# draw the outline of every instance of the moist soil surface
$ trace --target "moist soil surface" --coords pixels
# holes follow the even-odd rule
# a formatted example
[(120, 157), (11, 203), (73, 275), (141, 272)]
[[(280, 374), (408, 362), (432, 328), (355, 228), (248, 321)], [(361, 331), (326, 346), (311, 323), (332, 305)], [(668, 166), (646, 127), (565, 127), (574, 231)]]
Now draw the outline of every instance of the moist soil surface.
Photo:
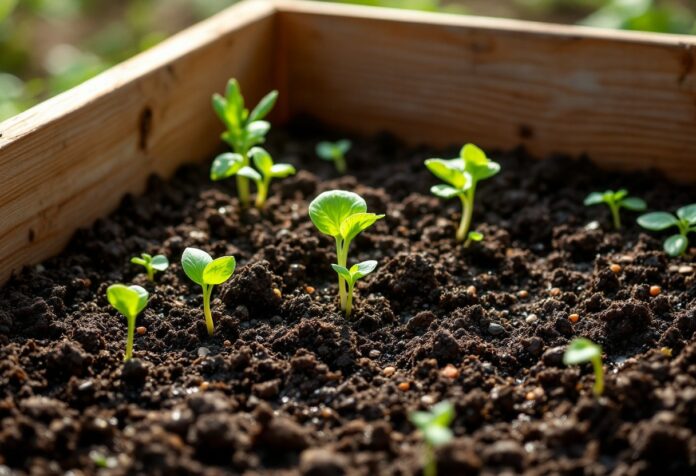
[[(591, 191), (625, 187), (647, 200), (650, 210), (671, 210), (696, 201), (695, 188), (675, 185), (653, 173), (620, 174), (602, 171), (585, 158), (552, 157), (538, 162), (521, 150), (491, 155), (503, 165), (500, 175), (479, 184), (473, 225), (486, 239), (465, 249), (453, 239), (460, 212), (458, 200), (446, 202), (428, 194), (436, 179), (422, 166), (426, 157), (456, 157), (458, 149), (408, 148), (387, 135), (355, 140), (348, 158), (350, 173), (341, 177), (313, 152), (317, 140), (342, 138), (306, 120), (271, 132), (267, 147), (277, 162), (290, 162), (299, 168), (296, 176), (274, 182), (266, 210), (240, 210), (232, 180), (210, 183), (207, 164), (184, 167), (169, 183), (153, 177), (144, 197), (126, 197), (117, 212), (77, 234), (62, 255), (18, 273), (0, 292), (0, 474), (312, 475), (412, 475), (421, 473), (420, 437), (408, 420), (409, 412), (446, 399), (455, 404), (454, 441), (438, 450), (439, 475), (696, 475), (696, 278), (693, 248), (685, 258), (671, 259), (662, 252), (662, 236), (644, 233), (635, 223), (635, 213), (624, 212), (624, 230), (615, 233), (605, 206), (583, 207), (582, 200)], [(348, 321), (338, 312), (334, 241), (316, 230), (306, 214), (309, 201), (328, 188), (356, 191), (366, 199), (369, 210), (387, 215), (353, 242), (349, 262), (378, 259), (379, 268), (357, 285), (354, 318)], [(234, 255), (239, 263), (233, 278), (213, 291), (214, 337), (206, 335), (200, 289), (186, 278), (178, 261), (186, 246), (202, 247), (214, 256)], [(138, 319), (134, 361), (123, 364), (127, 321), (108, 305), (104, 291), (114, 282), (141, 284), (151, 292), (150, 304)], [(586, 336), (603, 346), (607, 386), (602, 398), (593, 397), (590, 365), (567, 368), (561, 363), (565, 345), (575, 336)], [(129, 258), (143, 252), (167, 255), (173, 264), (151, 284)]]

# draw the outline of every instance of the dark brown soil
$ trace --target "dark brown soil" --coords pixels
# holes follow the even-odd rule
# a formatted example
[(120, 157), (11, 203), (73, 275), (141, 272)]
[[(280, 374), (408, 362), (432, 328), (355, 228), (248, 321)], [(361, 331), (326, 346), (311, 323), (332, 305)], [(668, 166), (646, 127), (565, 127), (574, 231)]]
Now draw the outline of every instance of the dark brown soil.
[[(317, 139), (339, 138), (305, 122), (289, 129), (273, 129), (268, 146), (277, 160), (296, 164), (299, 174), (274, 184), (266, 212), (239, 209), (231, 181), (213, 184), (207, 179), (207, 164), (185, 168), (168, 184), (154, 178), (145, 197), (127, 197), (117, 212), (76, 235), (63, 255), (23, 272), (0, 290), (0, 474), (112, 474), (416, 475), (420, 472), (418, 435), (407, 419), (408, 413), (447, 398), (456, 404), (455, 441), (438, 452), (440, 475), (696, 475), (696, 275), (691, 258), (669, 259), (661, 250), (660, 237), (641, 232), (631, 213), (624, 214), (625, 228), (620, 234), (610, 230), (607, 209), (581, 206), (587, 192), (624, 186), (647, 200), (652, 209), (671, 209), (696, 201), (695, 188), (675, 185), (654, 174), (619, 174), (600, 171), (586, 159), (552, 158), (537, 162), (521, 151), (493, 155), (504, 167), (498, 176), (480, 185), (474, 221), (487, 240), (466, 250), (452, 240), (459, 213), (456, 201), (445, 203), (427, 193), (434, 180), (422, 162), (433, 155), (455, 156), (457, 149), (407, 148), (388, 136), (356, 141), (348, 160), (352, 173), (341, 178), (312, 152)], [(347, 322), (337, 310), (333, 241), (317, 232), (307, 217), (307, 203), (324, 189), (354, 190), (367, 200), (370, 210), (388, 215), (353, 243), (350, 260), (377, 259), (380, 268), (358, 285), (355, 319)], [(215, 337), (206, 336), (200, 291), (184, 275), (178, 262), (185, 246), (201, 247), (216, 256), (233, 253), (239, 262), (234, 278), (214, 290)], [(152, 300), (137, 324), (147, 330), (135, 339), (135, 359), (123, 366), (126, 323), (107, 303), (104, 290), (113, 282), (137, 283), (149, 288)], [(590, 368), (562, 366), (563, 347), (575, 336), (587, 336), (604, 346), (608, 386), (602, 399), (592, 398)], [(151, 285), (128, 258), (143, 251), (166, 254), (174, 264)], [(661, 285), (661, 294), (652, 298), (648, 288)], [(613, 262), (623, 268), (616, 274), (609, 269)]]

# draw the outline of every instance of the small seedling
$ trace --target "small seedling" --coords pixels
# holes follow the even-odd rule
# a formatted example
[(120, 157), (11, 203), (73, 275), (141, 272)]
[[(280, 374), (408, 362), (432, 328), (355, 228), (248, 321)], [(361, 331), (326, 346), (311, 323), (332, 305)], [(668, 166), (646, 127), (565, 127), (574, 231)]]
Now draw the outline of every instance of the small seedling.
[(437, 470), (437, 465), (435, 451), (437, 448), (450, 442), (453, 437), (453, 433), (449, 427), (455, 416), (454, 407), (449, 401), (443, 401), (433, 406), (429, 412), (414, 411), (409, 414), (409, 420), (420, 430), (425, 444), (424, 455), (425, 463), (423, 472), (424, 476), (436, 476)]
[(629, 197), (627, 189), (621, 189), (617, 191), (609, 190), (602, 192), (594, 192), (589, 194), (584, 201), (585, 206), (597, 205), (603, 203), (607, 205), (611, 211), (614, 228), (617, 230), (621, 228), (620, 209), (625, 208), (632, 211), (642, 211), (646, 210), (647, 206), (644, 200), (636, 197)]
[(347, 285), (347, 297), (345, 311), (346, 318), (350, 316), (352, 310), (353, 292), (355, 284), (358, 280), (371, 273), (377, 266), (377, 261), (369, 260), (353, 265), (350, 269), (336, 264), (331, 265), (338, 275), (343, 277)]
[(289, 164), (275, 164), (270, 155), (266, 150), (260, 147), (254, 147), (249, 153), (258, 171), (249, 166), (244, 166), (236, 172), (238, 174), (252, 180), (256, 183), (257, 189), (255, 204), (256, 208), (263, 208), (268, 194), (270, 183), (273, 178), (284, 178), (296, 173), (295, 168)]
[[(219, 180), (236, 175), (239, 199), (243, 206), (247, 206), (249, 202), (249, 187), (247, 177), (236, 173), (243, 167), (249, 165), (249, 159), (248, 154), (251, 148), (265, 141), (265, 137), (270, 129), (270, 123), (262, 119), (274, 108), (278, 95), (277, 91), (272, 91), (263, 98), (251, 112), (246, 109), (240, 87), (236, 79), (229, 79), (224, 97), (218, 94), (214, 94), (212, 100), (213, 108), (227, 129), (221, 136), (224, 141), (228, 143), (234, 152), (222, 154), (214, 160), (211, 170), (211, 180)], [(240, 165), (236, 169), (228, 163), (240, 161)], [(227, 174), (219, 175), (218, 170), (226, 170)]]
[(155, 271), (165, 271), (169, 265), (168, 259), (163, 255), (155, 255), (154, 257), (146, 253), (142, 253), (140, 258), (136, 257), (131, 258), (131, 263), (145, 267), (147, 274), (148, 281), (154, 281), (154, 277)]
[(568, 346), (564, 354), (563, 360), (564, 364), (568, 366), (591, 362), (593, 367), (595, 378), (593, 389), (594, 395), (599, 396), (603, 393), (604, 387), (604, 375), (602, 363), (602, 350), (600, 346), (585, 338), (575, 338)]
[(149, 294), (144, 288), (136, 285), (128, 286), (121, 284), (113, 284), (107, 288), (107, 298), (110, 304), (119, 312), (126, 317), (128, 326), (127, 331), (127, 339), (126, 352), (124, 357), (124, 361), (130, 360), (132, 356), (136, 319), (137, 317), (147, 305)]
[(208, 253), (199, 249), (189, 247), (184, 250), (181, 261), (185, 273), (191, 280), (202, 287), (203, 295), (205, 321), (209, 335), (213, 336), (214, 326), (210, 306), (210, 300), (212, 291), (214, 286), (225, 282), (233, 275), (236, 265), (236, 259), (232, 256), (221, 257), (214, 260)]
[(456, 233), (456, 241), (465, 242), (465, 247), (472, 241), (479, 241), (483, 239), (483, 235), (477, 232), (469, 232), (473, 211), (475, 193), (478, 182), (496, 175), (500, 170), (499, 164), (487, 158), (486, 153), (474, 144), (466, 144), (461, 150), (459, 158), (446, 160), (437, 158), (425, 160), (425, 165), (434, 175), (447, 183), (435, 185), (431, 189), (431, 193), (441, 198), (448, 199), (455, 197), (459, 197), (462, 203), (463, 211), (461, 221)]
[(669, 255), (674, 257), (683, 255), (689, 246), (688, 234), (692, 232), (696, 232), (696, 203), (679, 208), (676, 213), (676, 216), (667, 212), (655, 212), (642, 215), (637, 220), (638, 224), (644, 228), (655, 231), (660, 231), (675, 226), (679, 229), (679, 233), (672, 235), (665, 240), (663, 244), (664, 251)]
[(332, 142), (324, 141), (317, 144), (316, 149), (316, 153), (321, 159), (334, 162), (336, 169), (340, 174), (344, 174), (346, 171), (346, 165), (345, 156), (350, 149), (352, 144), (349, 140), (344, 139), (336, 142)]
[[(337, 266), (344, 269), (349, 270), (347, 260), (349, 247), (353, 239), (361, 232), (385, 216), (367, 212), (367, 205), (364, 199), (355, 193), (339, 190), (333, 190), (321, 193), (310, 203), (309, 210), (310, 219), (321, 233), (334, 237), (336, 242)], [(338, 271), (338, 284), (341, 308), (348, 316), (348, 291), (346, 278)]]

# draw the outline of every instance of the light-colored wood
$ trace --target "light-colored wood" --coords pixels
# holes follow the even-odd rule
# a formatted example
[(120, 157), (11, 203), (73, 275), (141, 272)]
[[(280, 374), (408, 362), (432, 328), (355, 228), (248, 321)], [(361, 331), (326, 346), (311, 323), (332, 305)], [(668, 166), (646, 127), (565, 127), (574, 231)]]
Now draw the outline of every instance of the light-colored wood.
[(696, 181), (696, 37), (624, 32), (506, 20), (376, 9), (372, 8), (281, 0), (279, 5), (288, 69), (282, 90), (289, 98), (289, 114), (308, 113), (337, 128), (363, 133), (386, 129), (414, 143), (445, 144), (475, 142), (487, 148), (510, 148), (522, 144), (540, 158), (556, 151), (576, 155), (585, 153), (608, 167), (630, 169), (657, 167), (675, 179)]
[(241, 3), (76, 88), (0, 124), (0, 283), (23, 265), (36, 263), (60, 251), (76, 229), (113, 210), (126, 192), (140, 193), (150, 172), (168, 176), (183, 162), (207, 159), (220, 145), (218, 135), (221, 128), (210, 107), (210, 94), (222, 90), (228, 77), (237, 76), (251, 102), (275, 86), (282, 92), (274, 116), (279, 122), (293, 115), (307, 112), (338, 128), (368, 134), (387, 129), (409, 141), (441, 144), (474, 141), (488, 148), (510, 148), (521, 143), (540, 156), (553, 152), (586, 153), (607, 166), (633, 169), (654, 166), (679, 180), (696, 180), (696, 38), (621, 32), (513, 21), (377, 9), (292, 0), (254, 0)]
[(219, 135), (221, 127), (210, 106), (211, 93), (224, 90), (228, 77), (238, 76), (249, 99), (257, 99), (272, 87), (272, 66), (274, 7), (265, 1), (241, 4), (172, 38), (151, 50), (110, 70), (74, 89), (0, 124), (0, 282), (23, 265), (37, 262), (60, 251), (78, 227), (87, 225), (115, 208), (126, 192), (140, 193), (149, 174), (170, 175), (181, 163), (209, 157), (220, 147)]

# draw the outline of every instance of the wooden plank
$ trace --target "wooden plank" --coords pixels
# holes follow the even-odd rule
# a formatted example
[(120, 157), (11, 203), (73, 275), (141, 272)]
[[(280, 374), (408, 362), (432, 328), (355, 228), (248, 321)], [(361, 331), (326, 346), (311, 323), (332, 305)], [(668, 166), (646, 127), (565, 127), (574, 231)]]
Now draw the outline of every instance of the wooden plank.
[(373, 133), (384, 128), (414, 143), (446, 144), (472, 141), (488, 148), (509, 148), (522, 144), (540, 158), (552, 153), (587, 154), (607, 167), (625, 169), (656, 167), (677, 180), (696, 182), (696, 37), (625, 32), (507, 20), (446, 15), (298, 1), (277, 1), (288, 66), (282, 90), (289, 98), (289, 114), (309, 113), (333, 126), (358, 133)]
[(213, 114), (210, 104), (211, 93), (223, 90), (228, 77), (237, 76), (250, 99), (256, 99), (273, 87), (274, 7), (272, 3), (256, 1), (238, 4), (215, 17), (173, 37), (162, 44), (49, 101), (0, 124), (0, 263), (0, 283), (24, 265), (38, 262), (60, 251), (78, 227), (84, 226), (114, 209), (124, 194), (141, 192), (149, 174), (170, 175), (181, 163), (210, 157), (220, 145), (219, 134), (221, 126)]

